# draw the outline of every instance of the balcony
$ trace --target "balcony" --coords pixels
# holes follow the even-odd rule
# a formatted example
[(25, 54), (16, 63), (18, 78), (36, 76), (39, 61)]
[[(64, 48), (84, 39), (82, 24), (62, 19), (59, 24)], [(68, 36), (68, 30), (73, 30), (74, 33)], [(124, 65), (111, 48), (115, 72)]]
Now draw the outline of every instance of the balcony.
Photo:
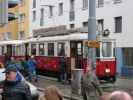
[(16, 15), (14, 13), (10, 13), (9, 11), (8, 16), (8, 21), (11, 21), (17, 19)]
[(12, 8), (18, 5), (18, 0), (8, 0), (8, 8)]

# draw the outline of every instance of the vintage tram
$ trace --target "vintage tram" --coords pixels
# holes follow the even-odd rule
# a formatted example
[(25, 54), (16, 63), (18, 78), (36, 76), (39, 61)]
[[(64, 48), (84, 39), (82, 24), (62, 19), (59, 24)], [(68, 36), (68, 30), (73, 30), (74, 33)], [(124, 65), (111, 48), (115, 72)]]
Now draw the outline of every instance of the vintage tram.
[[(1, 64), (4, 64), (4, 53), (6, 53), (11, 56), (13, 56), (17, 59), (20, 59), (26, 56), (27, 55), (34, 55), (38, 65), (37, 68), (38, 70), (43, 71), (48, 73), (53, 72), (58, 73), (59, 69), (59, 64), (60, 58), (64, 56), (67, 57), (67, 64), (70, 76), (71, 74), (71, 70), (74, 68), (84, 68), (88, 66), (87, 63), (88, 62), (87, 58), (86, 47), (87, 33), (73, 33), (75, 34), (64, 35), (54, 36), (44, 37), (40, 37), (28, 39), (24, 41), (23, 40), (3, 41), (0, 42), (0, 60)], [(115, 47), (115, 40), (108, 38), (100, 38), (102, 39), (98, 39), (98, 41), (100, 45), (97, 49), (96, 47), (96, 56), (97, 54), (96, 61), (96, 74), (100, 80), (105, 80), (114, 82), (115, 81), (116, 73), (116, 66)]]

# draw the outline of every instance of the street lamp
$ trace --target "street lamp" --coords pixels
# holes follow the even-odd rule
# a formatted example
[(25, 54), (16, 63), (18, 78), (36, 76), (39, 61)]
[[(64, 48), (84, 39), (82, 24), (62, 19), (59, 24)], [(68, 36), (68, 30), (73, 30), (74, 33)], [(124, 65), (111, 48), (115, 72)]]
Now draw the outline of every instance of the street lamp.
[(110, 35), (110, 30), (109, 29), (105, 29), (102, 35), (106, 37)]

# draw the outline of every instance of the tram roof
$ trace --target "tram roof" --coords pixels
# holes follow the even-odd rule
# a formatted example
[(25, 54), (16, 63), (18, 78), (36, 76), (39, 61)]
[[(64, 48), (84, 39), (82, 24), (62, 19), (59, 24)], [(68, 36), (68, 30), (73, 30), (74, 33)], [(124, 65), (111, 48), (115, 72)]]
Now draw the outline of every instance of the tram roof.
[(6, 45), (4, 44), (9, 45), (18, 45), (24, 43), (24, 40), (7, 40), (5, 41), (0, 41), (0, 45)]
[(54, 36), (47, 37), (33, 38), (29, 39), (28, 42), (32, 42), (41, 41), (60, 41), (69, 40), (67, 41), (72, 40), (86, 40), (88, 38), (88, 34), (84, 33), (75, 33), (73, 34), (66, 35)]

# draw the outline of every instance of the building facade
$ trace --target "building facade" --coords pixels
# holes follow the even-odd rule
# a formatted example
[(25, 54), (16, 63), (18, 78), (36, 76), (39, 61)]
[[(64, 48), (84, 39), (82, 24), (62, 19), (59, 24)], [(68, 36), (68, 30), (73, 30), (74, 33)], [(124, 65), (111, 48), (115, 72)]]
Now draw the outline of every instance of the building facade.
[(17, 40), (24, 39), (28, 38), (29, 28), (29, 0), (8, 0), (8, 15), (7, 22), (3, 25), (0, 26), (0, 40)]
[[(117, 72), (122, 74), (125, 75), (133, 75), (133, 61), (132, 63), (133, 55), (133, 41), (132, 37), (133, 29), (132, 30), (133, 22), (132, 24), (133, 19), (133, 15), (130, 11), (133, 7), (132, 5), (133, 1), (131, 0), (96, 0), (96, 4), (97, 10), (96, 8), (97, 28), (97, 34), (99, 34), (105, 30), (105, 29), (109, 29), (110, 31), (110, 36), (111, 38), (116, 39), (116, 47), (115, 52), (116, 50), (117, 64)], [(87, 28), (88, 26), (88, 16), (89, 12), (88, 7), (88, 0), (30, 0), (30, 9), (29, 13), (30, 17), (29, 18), (30, 22), (30, 26), (29, 30), (31, 38), (34, 34), (34, 30), (39, 29), (46, 29), (52, 27), (56, 27), (64, 25), (67, 29)]]

